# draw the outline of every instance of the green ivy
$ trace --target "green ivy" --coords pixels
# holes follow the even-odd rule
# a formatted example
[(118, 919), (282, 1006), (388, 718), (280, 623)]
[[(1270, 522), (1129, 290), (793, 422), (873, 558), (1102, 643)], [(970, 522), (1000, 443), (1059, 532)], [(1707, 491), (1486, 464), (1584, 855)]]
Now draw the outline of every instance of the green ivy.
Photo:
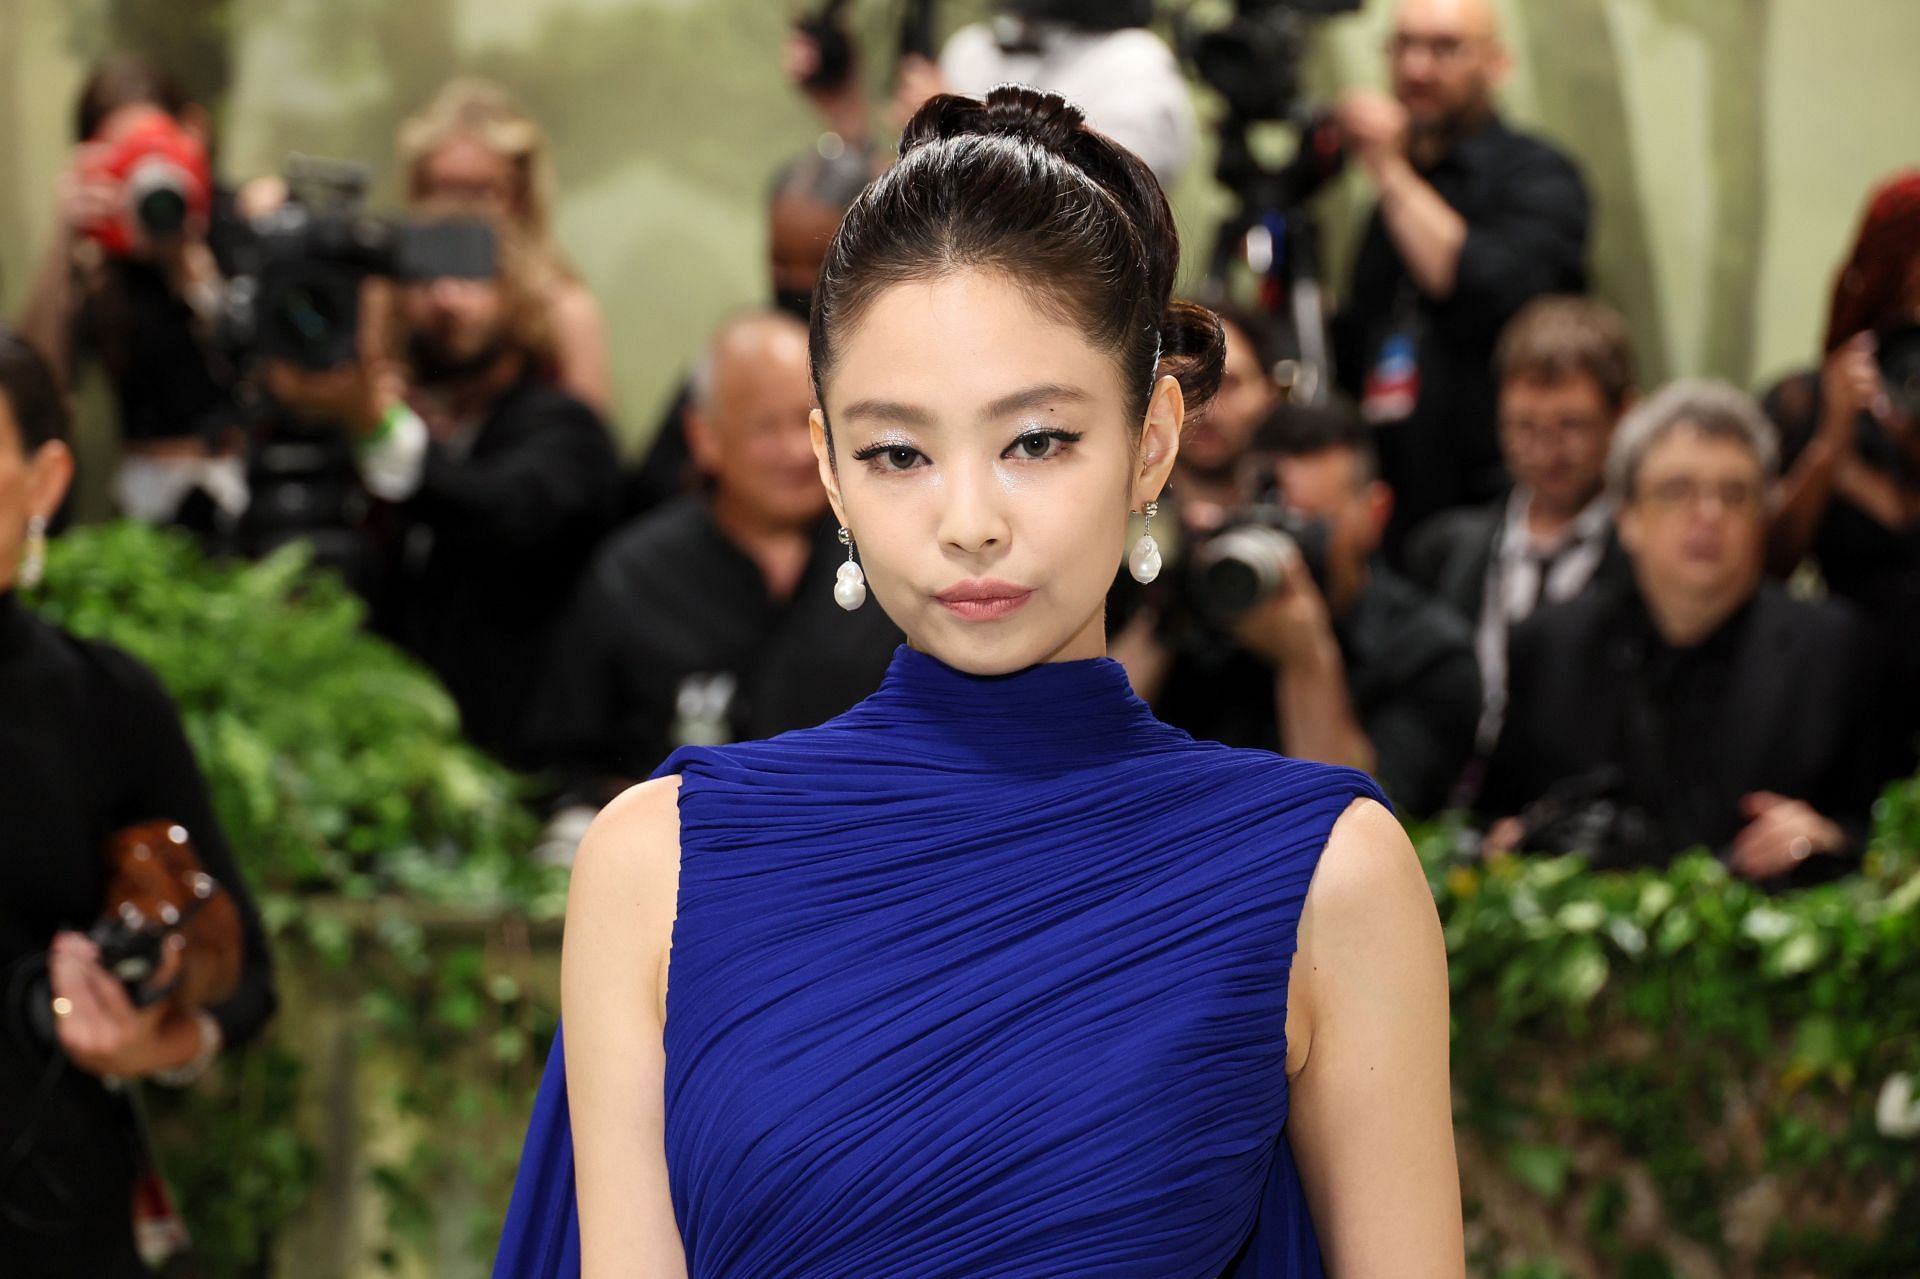
[[(1875, 813), (1875, 837), (1861, 873), (1825, 886), (1769, 896), (1697, 854), (1656, 873), (1588, 874), (1577, 859), (1465, 859), (1455, 830), (1439, 825), (1416, 834), (1443, 923), (1454, 996), (1453, 1071), (1475, 1273), (1526, 1279), (1593, 1273), (1920, 1274), (1920, 1141), (1880, 1131), (1875, 1102), (1890, 1077), (1920, 1077), (1920, 779), (1890, 788)], [(79, 633), (111, 639), (152, 664), (178, 700), (223, 818), (280, 949), (355, 991), (365, 1032), (402, 1053), (405, 1068), (388, 1101), (394, 1113), (432, 1125), (436, 1138), (375, 1173), (397, 1265), (433, 1255), (443, 1185), (456, 1171), (494, 1196), (456, 1226), (477, 1258), (490, 1248), (517, 1147), (497, 1136), (521, 1127), (558, 1010), (500, 958), (502, 927), (473, 943), (432, 951), (420, 919), (440, 907), (480, 921), (554, 920), (564, 903), (564, 875), (526, 859), (536, 831), (512, 776), (461, 742), (454, 707), (428, 675), (365, 631), (354, 597), (291, 550), (252, 566), (208, 562), (179, 537), (121, 525), (61, 538), (37, 606)], [(244, 1272), (317, 1186), (317, 1153), (298, 1123), (302, 1060), (273, 1035), (160, 1115), (171, 1164), (210, 1275)]]
[[(78, 529), (55, 542), (35, 608), (77, 634), (110, 641), (153, 667), (178, 703), (226, 832), (258, 903), (284, 970), (291, 959), (360, 989), (365, 1032), (406, 1061), (406, 1077), (387, 1101), (392, 1111), (444, 1130), (437, 1161), (377, 1170), (393, 1237), (426, 1256), (437, 1224), (425, 1207), (448, 1172), (512, 1159), (454, 1118), (492, 1113), (524, 1116), (556, 1013), (501, 978), (479, 942), (430, 958), (416, 912), (442, 906), (467, 917), (510, 921), (556, 919), (564, 904), (565, 872), (528, 860), (538, 830), (515, 776), (462, 741), (455, 706), (433, 677), (396, 649), (365, 632), (363, 606), (333, 575), (312, 571), (303, 550), (291, 547), (255, 564), (209, 561), (186, 537), (133, 524)], [(267, 1246), (318, 1185), (318, 1151), (299, 1120), (306, 1045), (288, 1043), (275, 1027), (250, 1051), (231, 1055), (207, 1082), (183, 1095), (148, 1089), (165, 1161), (195, 1232), (202, 1273), (237, 1274), (264, 1263)], [(469, 1048), (483, 1043), (485, 1060), (476, 1067)]]

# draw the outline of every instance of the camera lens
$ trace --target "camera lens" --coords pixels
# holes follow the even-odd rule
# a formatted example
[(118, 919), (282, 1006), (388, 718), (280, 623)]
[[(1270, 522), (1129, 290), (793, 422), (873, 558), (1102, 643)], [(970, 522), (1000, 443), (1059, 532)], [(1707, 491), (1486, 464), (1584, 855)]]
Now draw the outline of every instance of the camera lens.
[(1283, 587), (1289, 567), (1299, 555), (1296, 542), (1283, 531), (1256, 525), (1245, 525), (1224, 531), (1206, 543), (1194, 554), (1193, 591), (1203, 610), (1218, 618), (1233, 618)]
[(142, 193), (133, 206), (135, 215), (142, 229), (150, 236), (165, 236), (178, 233), (185, 225), (188, 207), (184, 192), (172, 187), (159, 187)]
[(325, 294), (304, 286), (295, 286), (279, 299), (279, 310), (274, 319), (282, 335), (295, 347), (301, 349), (317, 349), (323, 346), (334, 331), (340, 317), (334, 313), (333, 300)]

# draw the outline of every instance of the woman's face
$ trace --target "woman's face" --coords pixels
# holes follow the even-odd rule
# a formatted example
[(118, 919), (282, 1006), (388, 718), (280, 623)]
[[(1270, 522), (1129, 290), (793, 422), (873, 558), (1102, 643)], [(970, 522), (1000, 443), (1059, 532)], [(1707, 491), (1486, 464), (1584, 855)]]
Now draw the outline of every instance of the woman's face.
[(35, 514), (50, 521), (64, 496), (71, 473), (71, 457), (64, 443), (47, 443), (29, 455), (9, 397), (0, 391), (0, 591), (15, 586), (24, 552), (28, 522)]
[(843, 335), (824, 407), (834, 430), (830, 463), (820, 412), (812, 417), (815, 453), (837, 515), (851, 531), (872, 593), (914, 647), (970, 674), (1001, 674), (1042, 663), (1104, 654), (1104, 601), (1123, 555), (1128, 512), (1159, 496), (1173, 462), (1184, 411), (1177, 381), (1159, 378), (1137, 446), (1118, 364), (1072, 325), (1047, 315), (1002, 275), (962, 270), (940, 278), (893, 285), (875, 298), (855, 328)]
[(491, 150), (480, 138), (465, 134), (454, 134), (442, 141), (420, 161), (416, 197), (425, 201), (440, 200), (477, 210), (505, 219), (519, 219), (523, 210), (513, 161)]

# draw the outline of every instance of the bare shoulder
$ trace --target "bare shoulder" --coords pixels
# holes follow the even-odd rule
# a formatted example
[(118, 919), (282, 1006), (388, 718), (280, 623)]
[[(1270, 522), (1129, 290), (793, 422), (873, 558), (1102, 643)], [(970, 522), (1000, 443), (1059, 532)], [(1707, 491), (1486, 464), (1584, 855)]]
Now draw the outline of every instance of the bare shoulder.
[(1387, 808), (1373, 799), (1359, 798), (1351, 803), (1334, 824), (1309, 889), (1307, 907), (1329, 921), (1357, 922), (1377, 917), (1382, 910), (1411, 904), (1430, 914), (1434, 908), (1425, 876), (1407, 833)]
[(664, 989), (666, 952), (677, 904), (679, 853), (678, 776), (668, 776), (639, 784), (622, 793), (597, 816), (580, 845), (572, 870), (566, 918), (565, 959), (572, 972), (562, 974), (597, 980), (600, 974), (624, 979), (634, 971), (658, 972)]
[(600, 325), (601, 320), (601, 309), (596, 297), (586, 285), (576, 280), (568, 279), (557, 287), (553, 299), (554, 311), (556, 316), (564, 326)]
[(1331, 1019), (1361, 1006), (1419, 1007), (1434, 1000), (1445, 1018), (1445, 952), (1436, 908), (1422, 867), (1405, 831), (1385, 807), (1370, 799), (1355, 799), (1335, 823), (1309, 886), (1300, 921), (1289, 996), (1289, 1064), (1296, 1069), (1310, 1060)]

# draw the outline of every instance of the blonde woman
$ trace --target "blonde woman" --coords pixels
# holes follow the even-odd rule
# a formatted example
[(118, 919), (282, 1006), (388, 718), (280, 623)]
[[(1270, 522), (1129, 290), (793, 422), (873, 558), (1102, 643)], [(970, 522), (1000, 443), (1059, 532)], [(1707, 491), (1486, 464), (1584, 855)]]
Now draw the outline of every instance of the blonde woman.
[(458, 204), (490, 213), (516, 225), (533, 245), (539, 284), (550, 308), (555, 352), (549, 373), (552, 380), (608, 418), (613, 410), (610, 365), (603, 314), (595, 297), (575, 273), (553, 241), (551, 221), (555, 185), (549, 148), (544, 132), (501, 86), (481, 78), (463, 77), (448, 82), (420, 112), (405, 122), (398, 136), (408, 198), (412, 204)]

